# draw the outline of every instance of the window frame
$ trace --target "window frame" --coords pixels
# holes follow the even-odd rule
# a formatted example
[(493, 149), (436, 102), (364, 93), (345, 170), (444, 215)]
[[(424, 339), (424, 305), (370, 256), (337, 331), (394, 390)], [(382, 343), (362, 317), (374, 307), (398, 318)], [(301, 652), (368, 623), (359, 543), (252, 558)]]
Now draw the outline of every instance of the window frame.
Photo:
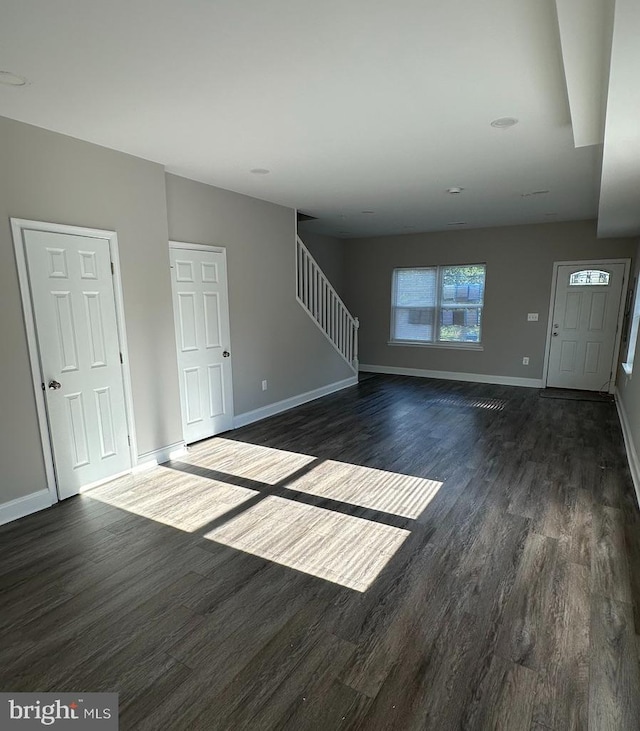
[(640, 277), (636, 277), (634, 281), (632, 306), (630, 310), (630, 319), (626, 358), (622, 363), (622, 367), (624, 371), (628, 376), (632, 375), (634, 366), (635, 354), (640, 326)]
[[(487, 262), (475, 262), (477, 263), (448, 264), (396, 267), (392, 270), (389, 340), (387, 344), (393, 346), (425, 347), (430, 348), (449, 348), (461, 350), (484, 350), (483, 338), (483, 318), (485, 303), (485, 297), (487, 270)], [(479, 336), (477, 341), (443, 341), (438, 339), (441, 327), (440, 318), (442, 309), (448, 306), (442, 302), (443, 270), (455, 267), (482, 267), (484, 271), (484, 277), (482, 302), (468, 305), (456, 303), (455, 308), (462, 309), (480, 308)], [(422, 340), (402, 340), (394, 336), (395, 326), (395, 313), (398, 308), (396, 303), (397, 272), (404, 271), (419, 271), (422, 270), (436, 270), (436, 301), (433, 309), (434, 313), (434, 340), (430, 341)], [(415, 307), (415, 309), (427, 309), (423, 307)], [(405, 307), (401, 309), (411, 309)]]
[[(586, 268), (571, 274), (569, 278), (569, 287), (592, 287), (609, 286), (610, 278), (611, 274), (605, 270), (590, 268)], [(594, 273), (600, 275), (606, 275), (606, 281), (599, 281), (575, 282), (573, 281), (574, 277), (583, 274), (589, 274)]]

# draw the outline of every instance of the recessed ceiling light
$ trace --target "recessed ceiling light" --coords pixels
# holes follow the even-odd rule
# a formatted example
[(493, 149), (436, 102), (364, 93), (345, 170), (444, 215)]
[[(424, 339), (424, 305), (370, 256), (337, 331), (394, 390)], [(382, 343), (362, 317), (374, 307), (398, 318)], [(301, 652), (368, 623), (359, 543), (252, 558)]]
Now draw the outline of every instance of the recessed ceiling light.
[(518, 119), (511, 117), (502, 117), (491, 121), (490, 125), (495, 128), (502, 129), (506, 129), (515, 126), (519, 121)]
[(464, 189), (465, 188), (455, 186), (457, 187), (452, 187), (448, 188), (446, 192), (450, 194), (460, 194)]
[(270, 170), (265, 168), (255, 168), (250, 170), (250, 173), (258, 175), (265, 175), (270, 173)]
[(447, 226), (462, 226), (467, 224), (467, 222), (463, 221), (460, 221), (456, 222), (451, 222), (447, 223)]
[(372, 210), (364, 210), (361, 212), (362, 214), (373, 215), (374, 213), (374, 211)]
[(11, 86), (23, 86), (27, 84), (27, 79), (7, 71), (0, 71), (0, 84)]

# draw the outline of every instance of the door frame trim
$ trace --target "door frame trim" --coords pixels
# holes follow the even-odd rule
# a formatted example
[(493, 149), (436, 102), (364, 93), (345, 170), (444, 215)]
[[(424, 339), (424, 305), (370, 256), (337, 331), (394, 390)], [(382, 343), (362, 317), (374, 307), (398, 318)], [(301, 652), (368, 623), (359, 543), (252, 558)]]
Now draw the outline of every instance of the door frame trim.
[[(229, 325), (229, 351), (234, 352), (231, 343), (231, 327), (229, 287), (229, 273), (227, 251), (226, 247), (214, 245), (183, 242), (173, 240), (169, 240), (169, 251), (181, 249), (219, 253), (223, 255), (225, 265), (225, 269), (227, 298), (227, 306)], [(230, 380), (231, 402), (230, 404), (232, 429), (235, 428), (235, 408), (233, 386), (233, 360), (232, 358), (230, 372)], [(176, 343), (175, 353), (176, 355), (176, 365), (179, 371), (177, 337), (177, 333), (175, 321), (175, 313), (173, 283), (173, 279), (171, 280), (172, 294), (172, 307), (174, 310), (174, 339)], [(181, 413), (181, 424), (183, 428), (182, 441), (186, 444), (182, 411), (183, 406), (182, 401), (182, 386), (179, 382), (179, 389)]]
[(624, 315), (624, 308), (623, 304), (626, 300), (626, 290), (628, 286), (631, 260), (627, 258), (617, 258), (615, 259), (597, 259), (570, 261), (557, 261), (553, 263), (553, 269), (545, 348), (542, 383), (543, 389), (547, 387), (550, 353), (553, 316), (555, 305), (558, 270), (559, 266), (581, 266), (621, 264), (625, 265), (618, 316), (616, 338), (612, 362), (613, 374), (609, 384), (608, 393), (615, 393), (616, 376), (622, 337), (622, 327)]
[(36, 231), (58, 233), (107, 240), (114, 271), (112, 275), (119, 347), (125, 362), (121, 365), (125, 402), (125, 408), (128, 432), (130, 439), (129, 453), (130, 469), (134, 467), (137, 461), (137, 445), (134, 420), (132, 389), (125, 323), (124, 303), (117, 236), (116, 232), (112, 231), (23, 219), (10, 218), (16, 262), (33, 387), (48, 490), (53, 504), (59, 501), (57, 484), (45, 398), (42, 389), (43, 378), (40, 362), (25, 248), (24, 231)]

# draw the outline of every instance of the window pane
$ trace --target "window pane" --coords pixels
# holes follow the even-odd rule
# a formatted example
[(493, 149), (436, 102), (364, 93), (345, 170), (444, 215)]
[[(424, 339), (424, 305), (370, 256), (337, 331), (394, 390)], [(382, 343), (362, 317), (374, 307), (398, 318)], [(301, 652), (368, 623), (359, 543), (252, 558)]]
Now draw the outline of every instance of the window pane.
[(395, 271), (395, 306), (402, 307), (426, 307), (431, 308), (435, 307), (437, 272), (436, 268), (428, 268), (424, 269), (400, 269)]
[(446, 307), (441, 310), (439, 340), (445, 342), (472, 342), (476, 343), (480, 341), (480, 335), (481, 315), (482, 311), (480, 307), (460, 308), (454, 308)]
[(394, 330), (393, 337), (398, 340), (421, 341), (431, 342), (434, 338), (434, 309), (422, 308), (396, 308), (394, 312)]
[(484, 265), (473, 265), (469, 266), (442, 267), (442, 306), (455, 303), (466, 304), (482, 304), (484, 295), (485, 269)]
[(429, 343), (440, 342), (481, 343), (481, 322), (485, 281), (485, 264), (439, 267), (426, 267), (410, 269), (395, 269), (393, 275), (392, 329), (391, 340)]
[(485, 265), (480, 265), (447, 266), (442, 268), (442, 291), (441, 296), (438, 340), (442, 342), (480, 342), (480, 330), (485, 280)]
[(634, 285), (635, 295), (633, 310), (633, 314), (627, 349), (627, 355), (625, 364), (628, 375), (632, 372), (634, 364), (635, 354), (637, 344), (640, 321), (640, 295), (638, 281), (637, 279)]
[(610, 276), (609, 272), (598, 270), (583, 270), (570, 275), (570, 286), (608, 285)]

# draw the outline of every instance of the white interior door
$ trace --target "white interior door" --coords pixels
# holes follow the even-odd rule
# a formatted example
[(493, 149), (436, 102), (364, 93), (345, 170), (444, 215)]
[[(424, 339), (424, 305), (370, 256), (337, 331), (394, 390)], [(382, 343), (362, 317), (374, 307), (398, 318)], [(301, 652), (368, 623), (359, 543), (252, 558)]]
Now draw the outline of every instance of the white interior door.
[(608, 390), (615, 371), (614, 360), (617, 342), (617, 329), (620, 311), (625, 271), (625, 263), (605, 263), (589, 262), (579, 265), (562, 265), (558, 266), (549, 355), (547, 386), (595, 391)]
[(232, 429), (233, 423), (233, 402), (226, 259), (225, 250), (198, 248), (182, 248), (171, 244), (171, 267), (184, 440), (189, 443)]
[(106, 239), (46, 231), (24, 230), (24, 242), (34, 320), (46, 403), (49, 432), (59, 498), (65, 498), (77, 494), (82, 488), (131, 469), (131, 459), (109, 245)]

